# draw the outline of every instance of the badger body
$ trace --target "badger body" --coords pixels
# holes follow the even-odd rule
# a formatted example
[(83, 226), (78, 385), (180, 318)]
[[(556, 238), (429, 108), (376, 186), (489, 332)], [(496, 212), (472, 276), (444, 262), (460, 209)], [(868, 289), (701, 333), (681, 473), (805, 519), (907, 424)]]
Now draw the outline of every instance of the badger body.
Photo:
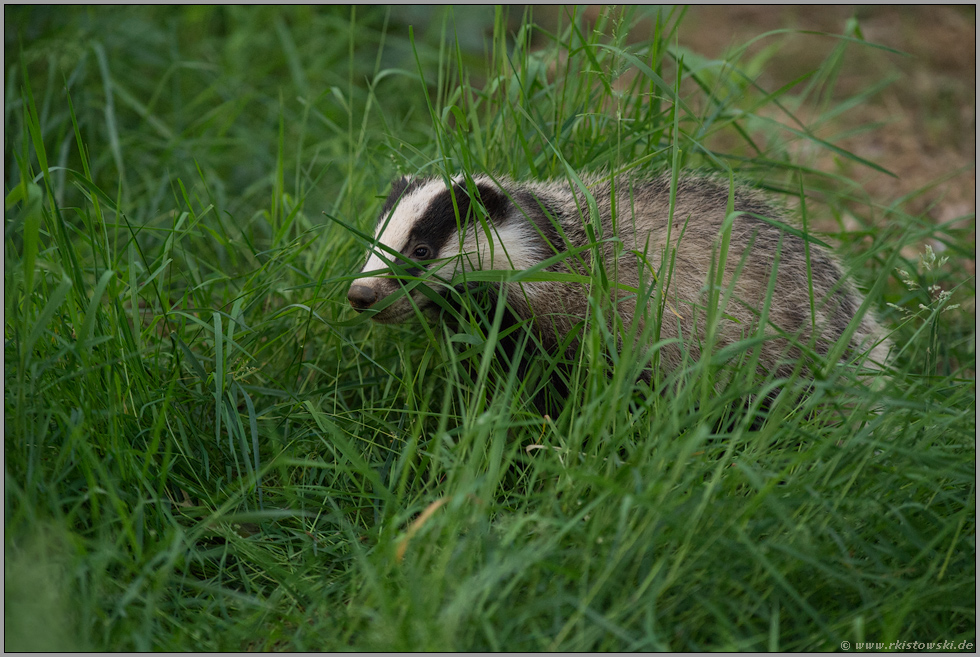
[[(423, 284), (443, 295), (467, 287), (466, 273), (491, 270), (522, 271), (549, 262), (541, 271), (571, 275), (552, 280), (492, 283), (495, 296), (503, 296), (513, 317), (531, 326), (542, 350), (575, 352), (582, 325), (594, 319), (598, 292), (606, 303), (604, 317), (623, 347), (623, 340), (646, 341), (636, 353), (658, 341), (659, 368), (671, 372), (687, 358), (698, 359), (707, 341), (715, 351), (749, 337), (764, 335), (759, 351), (758, 369), (786, 376), (807, 353), (826, 355), (844, 334), (864, 301), (832, 254), (811, 241), (808, 245), (777, 208), (756, 192), (739, 186), (733, 189), (733, 216), (727, 236), (727, 254), (722, 258), (730, 184), (708, 176), (680, 177), (672, 205), (670, 177), (582, 177), (582, 187), (565, 181), (520, 182), (480, 174), (473, 177), (396, 179), (378, 220), (376, 236), (361, 277), (352, 282), (347, 299), (357, 311), (376, 310), (371, 319), (384, 323), (402, 322), (417, 313), (436, 316), (440, 307), (416, 286)], [(889, 345), (876, 321), (866, 312), (852, 333), (844, 355), (852, 357), (867, 353), (869, 366), (884, 363)], [(647, 366), (640, 376), (649, 380), (652, 372)], [(599, 273), (608, 283), (596, 286)]]

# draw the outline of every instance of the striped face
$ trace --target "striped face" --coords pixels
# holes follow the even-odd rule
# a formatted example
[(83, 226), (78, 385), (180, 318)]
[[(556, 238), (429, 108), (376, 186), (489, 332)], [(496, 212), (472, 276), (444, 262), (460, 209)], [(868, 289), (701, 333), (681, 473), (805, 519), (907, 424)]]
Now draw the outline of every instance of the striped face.
[[(351, 304), (357, 311), (364, 311), (395, 294), (400, 295), (371, 317), (386, 324), (406, 320), (418, 309), (432, 305), (432, 301), (417, 289), (406, 290), (414, 285), (425, 284), (440, 293), (447, 292), (454, 278), (467, 271), (494, 269), (523, 269), (533, 264), (528, 249), (535, 235), (533, 230), (505, 193), (488, 179), (480, 178), (475, 180), (480, 203), (486, 209), (488, 230), (483, 227), (462, 178), (457, 176), (450, 189), (443, 179), (397, 179), (379, 217), (375, 239), (360, 277), (352, 283), (348, 295)], [(424, 283), (416, 283), (416, 278), (425, 278)]]

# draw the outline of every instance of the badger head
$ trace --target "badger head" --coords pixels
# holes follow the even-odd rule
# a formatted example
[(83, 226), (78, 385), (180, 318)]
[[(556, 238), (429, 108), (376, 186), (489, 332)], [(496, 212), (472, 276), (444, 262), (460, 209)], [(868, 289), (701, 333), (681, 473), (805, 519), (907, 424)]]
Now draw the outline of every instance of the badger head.
[(536, 231), (509, 195), (488, 177), (474, 178), (469, 187), (461, 175), (449, 181), (439, 178), (412, 179), (402, 178), (395, 181), (379, 217), (375, 237), (360, 277), (352, 282), (347, 299), (357, 312), (376, 310), (371, 319), (384, 323), (401, 322), (414, 314), (416, 308), (424, 312), (435, 309), (436, 303), (419, 287), (424, 285), (442, 295), (465, 284), (458, 279), (467, 272), (495, 269), (502, 270), (525, 269), (533, 263), (533, 243), (537, 236)]

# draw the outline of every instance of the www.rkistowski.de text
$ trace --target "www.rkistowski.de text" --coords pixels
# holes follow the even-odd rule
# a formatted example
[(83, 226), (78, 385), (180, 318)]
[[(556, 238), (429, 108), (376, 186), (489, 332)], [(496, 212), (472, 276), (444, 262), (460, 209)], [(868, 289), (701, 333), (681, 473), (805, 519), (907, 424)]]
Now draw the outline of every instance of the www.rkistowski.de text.
[(840, 647), (844, 650), (851, 650), (852, 646), (855, 650), (863, 651), (868, 650), (972, 650), (975, 645), (971, 642), (963, 641), (959, 642), (951, 641), (945, 641), (924, 642), (920, 641), (893, 641), (889, 643), (879, 642), (860, 642), (852, 644), (850, 641), (843, 641)]

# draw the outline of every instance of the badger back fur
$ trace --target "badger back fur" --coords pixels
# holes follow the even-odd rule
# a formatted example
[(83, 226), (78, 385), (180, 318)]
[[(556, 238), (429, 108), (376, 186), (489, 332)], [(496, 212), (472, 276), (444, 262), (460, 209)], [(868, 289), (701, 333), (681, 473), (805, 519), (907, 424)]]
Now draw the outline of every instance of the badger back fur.
[[(525, 270), (554, 258), (545, 271), (582, 275), (574, 281), (497, 282), (496, 292), (505, 294), (509, 312), (532, 325), (542, 349), (575, 351), (578, 325), (589, 320), (594, 266), (602, 267), (609, 282), (607, 298), (625, 329), (621, 336), (657, 335), (643, 327), (659, 318), (659, 367), (668, 372), (680, 366), (685, 353), (697, 360), (707, 337), (707, 304), (714, 300), (721, 315), (711, 337), (714, 350), (756, 334), (762, 315), (768, 312), (758, 363), (759, 370), (787, 376), (808, 347), (823, 356), (842, 337), (863, 301), (830, 252), (778, 225), (789, 225), (783, 214), (756, 192), (740, 187), (734, 188), (734, 217), (718, 294), (709, 294), (722, 240), (730, 185), (709, 176), (680, 177), (671, 209), (671, 177), (583, 177), (594, 206), (581, 187), (564, 181), (525, 182), (479, 175), (473, 177), (396, 179), (378, 220), (376, 236), (361, 277), (352, 282), (347, 298), (357, 311), (377, 310), (371, 319), (384, 323), (402, 322), (419, 310), (429, 315), (438, 315), (438, 306), (420, 289), (405, 283), (422, 277), (429, 288), (445, 295), (454, 285), (460, 290), (469, 271)], [(846, 356), (869, 352), (868, 365), (883, 364), (889, 346), (875, 320), (866, 313), (851, 337)], [(765, 303), (773, 276), (772, 296)], [(650, 380), (649, 368), (640, 376)]]

